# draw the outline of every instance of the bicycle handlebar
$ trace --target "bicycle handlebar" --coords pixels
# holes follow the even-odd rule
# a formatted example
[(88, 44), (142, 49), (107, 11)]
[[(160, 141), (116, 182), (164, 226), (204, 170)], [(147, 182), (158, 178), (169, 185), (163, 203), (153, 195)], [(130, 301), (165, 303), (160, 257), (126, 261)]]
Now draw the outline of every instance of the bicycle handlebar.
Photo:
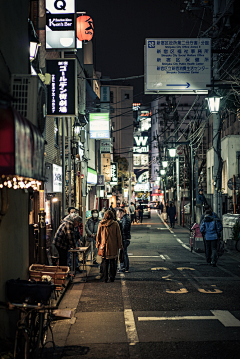
[(44, 305), (43, 304), (37, 305), (32, 305), (25, 303), (14, 303), (8, 302), (8, 303), (0, 301), (0, 306), (3, 306), (10, 309), (18, 308), (22, 308), (38, 310), (53, 310), (58, 308), (58, 306)]

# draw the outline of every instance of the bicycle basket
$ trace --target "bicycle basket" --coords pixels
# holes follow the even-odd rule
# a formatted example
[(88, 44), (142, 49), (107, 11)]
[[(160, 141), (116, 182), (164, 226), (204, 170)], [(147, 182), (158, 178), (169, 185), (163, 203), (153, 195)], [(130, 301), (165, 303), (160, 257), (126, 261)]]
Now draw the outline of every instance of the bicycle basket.
[(45, 303), (49, 300), (52, 291), (54, 287), (51, 283), (30, 281), (17, 279), (18, 280), (13, 279), (6, 281), (6, 292), (8, 300), (13, 303), (22, 303), (26, 301), (30, 304), (39, 303)]

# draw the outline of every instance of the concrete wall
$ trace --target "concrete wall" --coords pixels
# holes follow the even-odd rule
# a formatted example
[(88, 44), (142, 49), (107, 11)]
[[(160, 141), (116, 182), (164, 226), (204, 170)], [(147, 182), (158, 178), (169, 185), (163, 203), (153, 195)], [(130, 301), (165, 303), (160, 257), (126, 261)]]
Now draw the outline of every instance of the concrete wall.
[[(7, 280), (20, 278), (21, 279), (28, 279), (29, 257), (29, 246), (28, 223), (28, 201), (29, 195), (22, 190), (17, 190), (9, 189), (8, 192), (9, 207), (5, 216), (3, 216), (0, 225), (0, 300), (4, 301), (6, 300), (5, 293), (5, 284)], [(2, 309), (0, 319), (0, 337), (4, 338), (12, 336), (11, 327), (11, 319), (13, 315), (8, 315)]]

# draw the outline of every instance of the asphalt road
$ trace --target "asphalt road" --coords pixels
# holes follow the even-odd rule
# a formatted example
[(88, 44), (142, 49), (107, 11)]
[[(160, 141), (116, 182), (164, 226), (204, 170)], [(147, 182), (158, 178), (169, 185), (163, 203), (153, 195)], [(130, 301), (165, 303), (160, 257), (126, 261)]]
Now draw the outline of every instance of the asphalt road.
[[(133, 225), (131, 243), (128, 249), (130, 260), (130, 273), (118, 274), (114, 283), (104, 283), (96, 280), (97, 269), (93, 267), (86, 284), (78, 283), (74, 284), (68, 295), (69, 301), (74, 297), (76, 306), (75, 322), (69, 326), (63, 347), (62, 358), (110, 358), (122, 359), (191, 358), (225, 358), (240, 358), (240, 262), (234, 257), (225, 253), (219, 260), (217, 267), (207, 266), (204, 254), (190, 252), (188, 244), (188, 233), (178, 225), (173, 231), (166, 227), (157, 216), (156, 212), (152, 209), (152, 219), (144, 219), (143, 225)], [(56, 328), (55, 332), (58, 340), (62, 330)]]

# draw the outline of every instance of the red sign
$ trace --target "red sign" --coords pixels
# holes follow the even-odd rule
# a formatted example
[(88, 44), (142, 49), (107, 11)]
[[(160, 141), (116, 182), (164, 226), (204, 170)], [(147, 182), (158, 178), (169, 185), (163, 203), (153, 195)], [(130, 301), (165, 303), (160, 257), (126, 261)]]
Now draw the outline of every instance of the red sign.
[(89, 41), (92, 39), (94, 31), (93, 21), (90, 16), (85, 15), (81, 15), (83, 16), (79, 16), (76, 21), (76, 34), (79, 41)]
[(176, 152), (177, 155), (179, 156), (183, 155), (184, 151), (183, 147), (182, 146), (178, 146)]

